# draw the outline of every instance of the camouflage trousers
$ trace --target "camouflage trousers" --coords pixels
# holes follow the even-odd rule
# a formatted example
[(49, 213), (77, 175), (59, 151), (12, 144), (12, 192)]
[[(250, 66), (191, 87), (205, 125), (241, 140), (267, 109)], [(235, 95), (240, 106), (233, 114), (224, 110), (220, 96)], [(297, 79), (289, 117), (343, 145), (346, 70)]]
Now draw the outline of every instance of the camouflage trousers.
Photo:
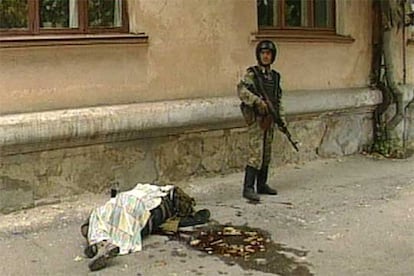
[(247, 165), (255, 168), (260, 169), (265, 166), (268, 166), (271, 160), (272, 146), (273, 139), (274, 135), (274, 125), (272, 124), (267, 130), (263, 130), (260, 126), (257, 121), (252, 124), (248, 126), (248, 153), (249, 155)]

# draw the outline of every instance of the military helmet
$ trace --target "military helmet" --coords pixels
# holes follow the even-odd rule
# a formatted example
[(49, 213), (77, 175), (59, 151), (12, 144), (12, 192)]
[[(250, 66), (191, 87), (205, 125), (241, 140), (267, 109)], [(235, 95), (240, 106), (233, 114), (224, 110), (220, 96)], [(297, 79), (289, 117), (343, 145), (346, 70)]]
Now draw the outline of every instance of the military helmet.
[(260, 56), (260, 52), (263, 50), (270, 50), (272, 54), (272, 58), (271, 62), (272, 64), (275, 60), (277, 53), (276, 46), (272, 41), (268, 40), (263, 40), (259, 42), (256, 47), (256, 58), (260, 65), (261, 63)]

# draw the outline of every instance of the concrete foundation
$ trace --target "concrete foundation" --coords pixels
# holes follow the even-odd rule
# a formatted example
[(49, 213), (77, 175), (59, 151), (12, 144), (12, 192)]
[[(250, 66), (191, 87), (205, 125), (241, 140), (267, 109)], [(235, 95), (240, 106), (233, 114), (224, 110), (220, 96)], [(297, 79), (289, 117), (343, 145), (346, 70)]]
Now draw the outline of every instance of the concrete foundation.
[[(225, 174), (244, 169), (247, 156), (246, 152), (247, 136), (238, 106), (238, 98), (214, 98), (197, 100), (104, 107), (79, 110), (55, 111), (48, 114), (24, 114), (1, 117), (0, 186), (1, 194), (0, 211), (5, 212), (33, 206), (37, 201), (63, 197), (88, 191), (97, 193), (108, 191), (113, 180), (119, 181), (122, 191), (131, 188), (138, 182), (176, 183), (192, 177)], [(323, 106), (318, 103), (325, 92), (315, 93), (312, 102), (295, 101), (296, 96), (301, 97), (300, 93), (286, 95), (286, 105), (288, 124), (293, 136), (301, 142), (300, 152), (296, 153), (282, 133), (278, 132), (274, 144), (272, 170), (290, 162), (303, 162), (315, 159), (353, 154), (359, 151), (372, 140), (372, 111), (381, 100), (380, 92), (372, 90), (361, 89), (337, 93), (331, 91)], [(410, 107), (407, 117), (407, 136), (412, 144), (413, 107)]]

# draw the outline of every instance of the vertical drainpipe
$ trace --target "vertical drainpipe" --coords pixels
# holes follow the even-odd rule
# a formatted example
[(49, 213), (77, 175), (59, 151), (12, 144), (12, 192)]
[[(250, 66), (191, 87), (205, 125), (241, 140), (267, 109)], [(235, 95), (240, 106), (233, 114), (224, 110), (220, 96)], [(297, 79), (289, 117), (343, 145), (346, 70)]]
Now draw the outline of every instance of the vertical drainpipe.
[[(393, 50), (392, 43), (392, 31), (395, 26), (389, 25), (384, 27), (383, 34), (383, 41), (384, 47), (383, 47), (385, 63), (386, 73), (387, 86), (391, 91), (394, 96), (394, 100), (396, 104), (396, 112), (389, 122), (387, 124), (387, 129), (390, 131), (396, 128), (397, 125), (402, 121), (403, 117), (403, 94), (401, 90), (396, 83), (395, 74), (395, 70), (394, 66), (395, 64), (394, 59), (392, 55)], [(387, 5), (386, 1), (380, 1), (381, 9), (382, 11), (386, 11), (389, 7)]]
[[(393, 58), (391, 57), (392, 53), (390, 46), (384, 47), (384, 52), (386, 68), (387, 72), (386, 73), (387, 85), (390, 90), (394, 96), (394, 100), (396, 104), (396, 113), (392, 118), (387, 124), (389, 130), (393, 130), (401, 121), (403, 116), (403, 94), (401, 90), (396, 83), (394, 72)], [(391, 35), (391, 31), (389, 30), (384, 32), (384, 43)]]
[(406, 13), (405, 4), (406, 3), (402, 2), (403, 7), (404, 23), (402, 32), (402, 36), (403, 54), (403, 84), (406, 85), (406, 34), (405, 17)]
[[(405, 17), (406, 12), (405, 7), (405, 2), (402, 2), (403, 8), (403, 15), (404, 20), (402, 34), (402, 41), (403, 61), (403, 85), (406, 85), (406, 36)], [(408, 105), (404, 108), (403, 113), (403, 129), (402, 142), (403, 154), (406, 155), (406, 117), (407, 109), (409, 105)]]

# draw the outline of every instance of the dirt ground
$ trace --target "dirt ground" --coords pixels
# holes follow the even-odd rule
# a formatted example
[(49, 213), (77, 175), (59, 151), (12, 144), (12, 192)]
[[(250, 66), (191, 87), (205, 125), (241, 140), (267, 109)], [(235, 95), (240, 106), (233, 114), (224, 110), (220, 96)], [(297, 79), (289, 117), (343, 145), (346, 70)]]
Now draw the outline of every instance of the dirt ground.
[[(0, 217), (0, 275), (94, 275), (259, 275), (366, 275), (413, 275), (414, 271), (414, 193), (414, 158), (391, 160), (358, 155), (339, 159), (320, 160), (302, 164), (287, 165), (273, 171), (269, 183), (279, 191), (279, 196), (263, 196), (261, 204), (253, 205), (240, 198), (243, 174), (239, 173), (211, 178), (195, 179), (179, 184), (197, 199), (197, 208), (209, 208), (214, 222), (227, 225), (242, 225), (262, 229), (270, 234), (272, 241), (284, 247), (277, 252), (269, 250), (267, 255), (258, 258), (256, 266), (245, 266), (189, 248), (186, 244), (160, 236), (152, 236), (144, 241), (144, 251), (114, 259), (111, 266), (99, 272), (90, 273), (87, 266), (89, 260), (82, 253), (84, 242), (79, 232), (79, 226), (93, 206), (98, 206), (107, 200), (108, 195), (86, 195)], [(269, 254), (281, 253), (294, 261), (290, 264), (280, 263)], [(306, 267), (311, 274), (301, 274), (293, 268), (298, 265)], [(270, 261), (273, 268), (269, 270), (261, 269), (268, 265)], [(300, 255), (296, 252), (307, 252)], [(284, 266), (284, 270), (276, 269)]]

